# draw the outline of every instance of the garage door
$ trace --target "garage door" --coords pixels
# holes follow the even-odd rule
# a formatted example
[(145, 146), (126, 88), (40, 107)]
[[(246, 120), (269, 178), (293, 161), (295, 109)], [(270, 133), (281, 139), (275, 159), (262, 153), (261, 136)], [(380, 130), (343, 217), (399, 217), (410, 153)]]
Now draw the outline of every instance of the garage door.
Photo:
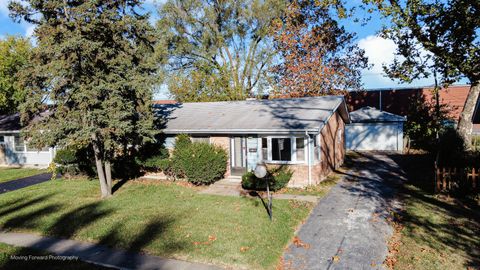
[(350, 150), (378, 150), (401, 151), (403, 148), (403, 124), (395, 122), (393, 123), (354, 123), (346, 126), (346, 147)]

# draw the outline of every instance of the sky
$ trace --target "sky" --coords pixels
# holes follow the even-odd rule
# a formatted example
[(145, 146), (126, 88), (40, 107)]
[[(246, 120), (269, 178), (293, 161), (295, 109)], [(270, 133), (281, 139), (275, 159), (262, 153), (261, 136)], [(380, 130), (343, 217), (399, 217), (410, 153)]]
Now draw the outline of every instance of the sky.
[[(428, 86), (433, 85), (433, 78), (423, 79), (415, 81), (411, 84), (402, 84), (385, 77), (382, 68), (382, 64), (388, 64), (392, 62), (394, 58), (394, 52), (396, 47), (393, 41), (381, 38), (377, 34), (383, 23), (382, 19), (378, 15), (373, 14), (371, 19), (366, 25), (362, 25), (351, 20), (342, 22), (347, 31), (354, 32), (357, 36), (356, 40), (360, 48), (364, 49), (366, 55), (369, 59), (370, 64), (374, 66), (371, 69), (362, 71), (362, 80), (366, 89), (385, 88), (392, 88), (416, 86)], [(34, 27), (25, 22), (19, 23), (15, 23), (8, 15), (8, 4), (9, 0), (0, 0), (0, 38), (9, 35), (33, 36)], [(151, 21), (155, 21), (156, 7), (162, 0), (148, 0), (143, 4), (146, 11), (150, 11), (152, 16)], [(458, 83), (466, 83), (466, 80), (463, 80)], [(163, 94), (159, 97), (162, 98)]]

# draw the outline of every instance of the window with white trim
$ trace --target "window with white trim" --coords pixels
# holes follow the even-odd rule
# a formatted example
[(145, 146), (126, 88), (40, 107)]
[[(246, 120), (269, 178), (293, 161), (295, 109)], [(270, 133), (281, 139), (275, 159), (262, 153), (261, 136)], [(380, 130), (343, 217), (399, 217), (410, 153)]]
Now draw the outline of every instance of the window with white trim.
[(316, 162), (320, 161), (321, 150), (320, 143), (320, 135), (317, 135), (313, 137), (314, 156), (314, 161)]
[(36, 148), (37, 147), (29, 146), (25, 141), (19, 134), (15, 134), (14, 137), (14, 148), (16, 152), (47, 152), (49, 151), (49, 147), (44, 147), (40, 149)]
[(292, 159), (292, 142), (290, 138), (273, 138), (272, 137), (270, 146), (271, 150), (271, 160), (274, 161), (291, 161)]
[(15, 151), (20, 152), (25, 152), (25, 143), (23, 139), (19, 134), (15, 134), (14, 137), (14, 147)]
[(261, 139), (262, 144), (261, 146), (263, 159), (267, 162), (278, 163), (302, 163), (306, 162), (306, 148), (307, 142), (306, 138), (302, 137), (291, 137), (273, 136), (271, 137), (265, 137)]

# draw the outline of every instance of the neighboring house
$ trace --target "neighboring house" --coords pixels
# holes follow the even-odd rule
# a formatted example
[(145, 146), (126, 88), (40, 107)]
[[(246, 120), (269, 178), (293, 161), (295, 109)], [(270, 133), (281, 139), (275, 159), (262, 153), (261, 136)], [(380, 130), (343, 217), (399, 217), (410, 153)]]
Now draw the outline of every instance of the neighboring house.
[(378, 150), (385, 151), (385, 150), (401, 152), (403, 151), (403, 125), (407, 118), (380, 110), (368, 106), (349, 113), (351, 121), (351, 123), (346, 126), (346, 146), (347, 150)]
[(19, 113), (7, 116), (4, 115), (0, 115), (0, 165), (8, 166), (11, 165), (30, 166), (47, 167), (52, 161), (55, 154), (55, 148), (49, 148), (37, 149), (28, 146), (28, 144), (24, 141), (20, 135), (21, 126)]
[(165, 142), (166, 148), (173, 148), (176, 134), (187, 134), (191, 136), (193, 141), (204, 141), (224, 147), (229, 155), (226, 176), (234, 175), (239, 176), (254, 169), (258, 163), (263, 161), (268, 165), (289, 166), (294, 172), (289, 186), (304, 186), (318, 183), (333, 170), (343, 163), (345, 152), (344, 136), (345, 124), (349, 122), (349, 116), (343, 96), (326, 96), (322, 97), (284, 99), (189, 103), (177, 104), (154, 104), (158, 116), (163, 120), (161, 130), (166, 135)]
[[(411, 107), (418, 101), (422, 103), (434, 103), (433, 87), (414, 87), (416, 88), (376, 89), (372, 89), (364, 91), (350, 92), (346, 98), (348, 106), (350, 111), (357, 110), (363, 107), (368, 106), (384, 111), (403, 116), (406, 116), (410, 110), (415, 109)], [(443, 88), (439, 91), (440, 103), (445, 106), (449, 111), (449, 115), (454, 125), (458, 122), (471, 85), (453, 85), (447, 88)], [(473, 127), (472, 133), (480, 133), (480, 124), (476, 123)]]

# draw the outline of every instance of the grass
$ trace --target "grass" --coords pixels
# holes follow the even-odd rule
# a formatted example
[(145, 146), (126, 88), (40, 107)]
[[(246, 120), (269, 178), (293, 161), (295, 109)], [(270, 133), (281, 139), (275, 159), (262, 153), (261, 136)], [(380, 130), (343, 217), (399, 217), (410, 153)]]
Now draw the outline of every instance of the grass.
[(393, 244), (396, 251), (394, 269), (480, 269), (480, 210), (478, 205), (470, 204), (442, 195), (434, 195), (430, 192), (433, 185), (432, 176), (428, 167), (429, 159), (423, 155), (411, 155), (404, 158), (408, 161), (403, 164), (409, 178), (409, 183), (405, 185), (401, 194), (404, 204), (404, 209), (399, 221), (399, 241)]
[(405, 200), (405, 211), (402, 223), (401, 238), (395, 269), (469, 269), (478, 269), (480, 265), (480, 225), (479, 220), (480, 212), (470, 209), (452, 200), (435, 197), (424, 192), (415, 186), (410, 185), (406, 187), (411, 195)]
[(50, 254), (30, 249), (11, 246), (6, 244), (0, 243), (0, 268), (6, 270), (15, 270), (19, 269), (26, 270), (36, 270), (40, 269), (57, 270), (68, 269), (73, 270), (96, 269), (100, 270), (105, 269), (111, 269), (83, 262), (75, 259), (69, 260), (57, 260), (44, 256), (49, 256)]
[(99, 190), (98, 181), (76, 180), (54, 180), (4, 194), (0, 198), (0, 228), (8, 230), (36, 232), (45, 235), (51, 235), (95, 242), (107, 245), (161, 256), (236, 268), (255, 269), (274, 269), (278, 263), (284, 249), (292, 237), (295, 229), (308, 216), (313, 204), (282, 200), (275, 200), (273, 204), (273, 223), (269, 219), (260, 199), (205, 195), (198, 194), (194, 189), (167, 182), (131, 181), (125, 184), (109, 199), (99, 201)]
[(0, 183), (9, 181), (17, 179), (31, 176), (39, 174), (44, 173), (47, 171), (42, 169), (28, 168), (0, 168)]
[(325, 196), (333, 186), (337, 183), (340, 178), (340, 176), (339, 175), (335, 173), (331, 173), (327, 178), (318, 184), (305, 187), (306, 188), (285, 188), (279, 191), (279, 193), (291, 194), (296, 195), (309, 195), (321, 197)]

